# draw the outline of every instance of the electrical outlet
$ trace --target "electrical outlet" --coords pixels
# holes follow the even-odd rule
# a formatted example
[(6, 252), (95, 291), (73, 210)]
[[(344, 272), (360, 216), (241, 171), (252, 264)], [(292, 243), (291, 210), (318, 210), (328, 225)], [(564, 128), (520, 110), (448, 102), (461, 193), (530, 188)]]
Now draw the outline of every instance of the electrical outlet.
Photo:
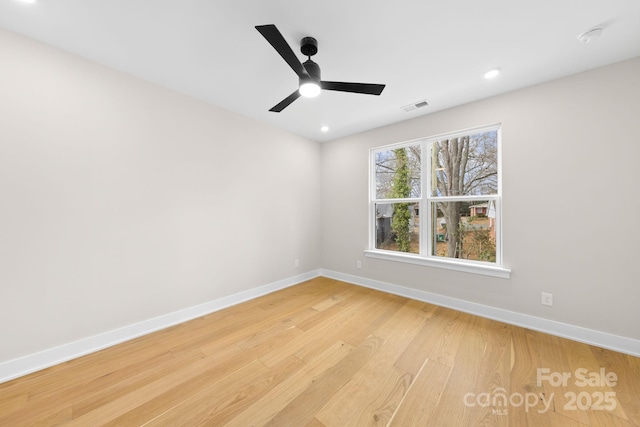
[(362, 264), (361, 260), (356, 260), (356, 266), (359, 270), (360, 269), (362, 268)]
[(553, 295), (549, 293), (542, 292), (541, 302), (543, 305), (552, 306), (553, 304)]
[(296, 268), (299, 267), (299, 261), (297, 258), (294, 263), (294, 265)]

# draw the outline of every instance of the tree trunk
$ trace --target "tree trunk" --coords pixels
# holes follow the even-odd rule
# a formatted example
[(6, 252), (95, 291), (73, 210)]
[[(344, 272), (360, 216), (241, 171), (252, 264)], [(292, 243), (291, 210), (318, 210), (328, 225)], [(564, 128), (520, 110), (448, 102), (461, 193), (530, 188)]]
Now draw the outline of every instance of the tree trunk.
[(448, 243), (447, 246), (447, 256), (453, 258), (459, 258), (458, 247), (459, 240), (460, 206), (460, 202), (448, 202), (444, 211), (445, 219), (447, 226)]
[[(438, 188), (442, 195), (447, 196), (456, 196), (463, 195), (465, 190), (465, 175), (469, 154), (469, 137), (465, 136), (460, 138), (453, 138), (449, 140), (445, 140), (438, 143), (446, 179), (443, 179), (438, 182)], [(447, 249), (447, 256), (453, 258), (458, 258), (462, 255), (460, 250), (462, 242), (460, 238), (460, 202), (446, 202), (442, 204), (442, 211), (444, 215), (447, 229), (448, 242)]]

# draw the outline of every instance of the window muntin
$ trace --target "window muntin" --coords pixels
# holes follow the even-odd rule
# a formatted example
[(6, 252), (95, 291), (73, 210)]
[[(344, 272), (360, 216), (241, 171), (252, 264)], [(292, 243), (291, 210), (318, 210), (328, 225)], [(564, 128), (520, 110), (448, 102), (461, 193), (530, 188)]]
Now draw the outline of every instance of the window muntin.
[(371, 248), (377, 250), (413, 254), (432, 259), (448, 259), (466, 263), (475, 263), (501, 266), (500, 208), (501, 204), (500, 171), (500, 127), (496, 125), (374, 149), (371, 156), (372, 166), (371, 215), (373, 222), (371, 229)]

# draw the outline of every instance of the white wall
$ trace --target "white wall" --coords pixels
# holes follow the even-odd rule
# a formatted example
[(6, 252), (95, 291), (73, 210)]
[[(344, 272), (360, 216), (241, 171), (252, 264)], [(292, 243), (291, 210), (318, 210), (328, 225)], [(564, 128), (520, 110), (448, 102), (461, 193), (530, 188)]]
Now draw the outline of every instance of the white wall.
[[(640, 192), (640, 139), (637, 134), (640, 115), (640, 57), (631, 60), (330, 142), (322, 145), (323, 268), (333, 271), (411, 288), (634, 339), (640, 339), (640, 289), (637, 268), (640, 258)], [(368, 258), (362, 255), (368, 244), (368, 170), (369, 148), (492, 123), (503, 123), (503, 203), (504, 263), (513, 270), (510, 280)], [(553, 293), (554, 307), (541, 306), (542, 291)], [(356, 259), (363, 260), (363, 269), (356, 269)]]
[[(640, 116), (640, 58), (320, 145), (9, 33), (0, 30), (0, 363), (317, 269), (359, 276), (627, 337), (640, 339), (640, 289), (634, 265), (638, 262), (640, 237), (638, 189), (640, 146), (634, 125)], [(503, 123), (504, 189), (504, 259), (513, 272), (508, 280), (366, 258), (362, 252), (367, 246), (368, 148), (495, 122)], [(540, 306), (540, 291), (554, 293), (554, 307)], [(363, 269), (355, 269), (355, 259), (363, 260)]]
[[(318, 144), (9, 33), (0, 30), (0, 362), (5, 361), (317, 269), (320, 261), (320, 148)], [(300, 259), (300, 268), (294, 268), (294, 259)]]

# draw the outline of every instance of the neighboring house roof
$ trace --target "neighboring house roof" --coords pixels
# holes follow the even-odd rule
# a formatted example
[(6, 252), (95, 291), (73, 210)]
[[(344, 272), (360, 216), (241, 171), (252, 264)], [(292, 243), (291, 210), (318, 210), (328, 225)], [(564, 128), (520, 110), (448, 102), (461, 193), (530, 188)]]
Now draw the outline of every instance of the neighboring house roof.
[[(378, 204), (380, 205), (376, 205), (376, 218), (391, 218), (393, 215), (393, 204)], [(416, 203), (412, 203), (409, 206), (410, 211), (414, 210), (416, 207), (417, 209), (419, 205)]]
[(385, 204), (381, 205), (377, 205), (376, 208), (376, 218), (391, 218), (393, 214), (393, 205), (389, 204)]

